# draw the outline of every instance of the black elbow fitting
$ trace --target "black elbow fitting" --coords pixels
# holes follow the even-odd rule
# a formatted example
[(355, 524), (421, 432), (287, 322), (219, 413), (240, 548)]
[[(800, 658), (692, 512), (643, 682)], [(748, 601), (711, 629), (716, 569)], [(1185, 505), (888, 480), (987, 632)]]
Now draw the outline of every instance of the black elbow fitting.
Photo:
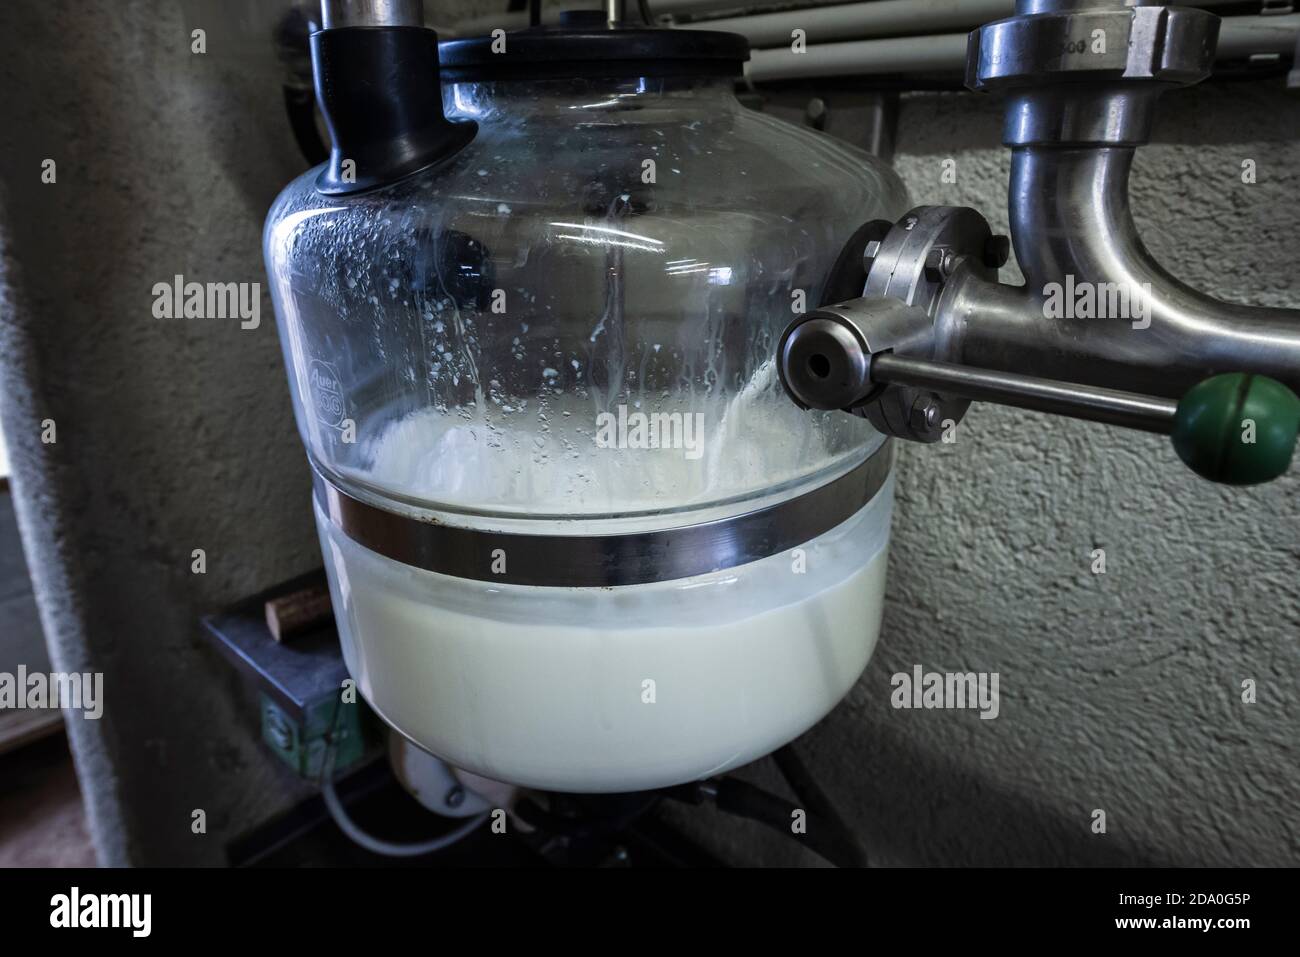
[(436, 32), (421, 27), (399, 26), (325, 28), (310, 35), (316, 96), (333, 140), (328, 162), (317, 179), (317, 190), (328, 195), (352, 194), (384, 186), (452, 157), (472, 140), (478, 127), (473, 122), (451, 122), (444, 116)]

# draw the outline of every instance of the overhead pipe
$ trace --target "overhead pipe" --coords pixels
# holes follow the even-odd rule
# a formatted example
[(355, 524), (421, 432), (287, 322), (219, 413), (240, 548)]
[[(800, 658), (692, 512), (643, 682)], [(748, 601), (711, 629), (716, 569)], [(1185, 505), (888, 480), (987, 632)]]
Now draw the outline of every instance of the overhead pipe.
[[(754, 45), (775, 44), (788, 37), (790, 29), (801, 27), (811, 36), (841, 36), (864, 37), (928, 33), (969, 28), (1010, 14), (1014, 9), (1014, 0), (875, 0), (871, 2), (845, 3), (826, 0), (796, 5), (796, 9), (767, 14), (752, 12), (767, 7), (792, 6), (779, 0), (748, 2), (741, 0), (646, 0), (652, 18), (690, 16), (692, 21), (675, 25), (685, 29), (702, 29), (733, 32), (748, 36)], [(497, 28), (518, 29), (528, 25), (527, 13), (505, 12), (469, 18), (455, 25), (456, 35), (475, 35)], [(734, 16), (702, 18), (717, 11), (735, 12)]]
[(750, 83), (757, 83), (825, 77), (928, 73), (960, 74), (963, 66), (967, 37), (964, 33), (914, 37), (904, 37), (808, 45), (802, 53), (794, 53), (788, 45), (775, 49), (754, 49), (743, 74)]
[[(645, 0), (653, 19), (673, 14), (682, 14), (694, 17), (719, 11), (727, 12), (748, 9), (789, 5), (778, 0), (672, 0)], [(529, 26), (529, 12), (503, 11), (468, 18), (458, 22), (451, 32), (457, 36), (471, 36), (485, 34), (496, 28), (511, 30), (521, 29)], [(557, 22), (560, 10), (545, 11), (542, 17), (543, 22)], [(836, 0), (821, 0), (821, 4), (832, 5)], [(961, 0), (949, 0), (949, 2), (961, 2)]]
[[(967, 39), (966, 32), (933, 32), (970, 28), (1014, 13), (1015, 0), (878, 0), (868, 3), (813, 5), (771, 14), (756, 14), (679, 24), (677, 28), (717, 30), (745, 35), (753, 48), (745, 74), (750, 83), (760, 83), (824, 77), (930, 73), (957, 74), (964, 70)], [(1293, 56), (1300, 33), (1300, 14), (1235, 16), (1223, 19), (1218, 50), (1219, 61), (1239, 61), (1255, 56)], [(530, 25), (527, 12), (506, 12), (459, 21), (450, 32), (457, 36), (480, 35), (495, 29), (518, 30)], [(745, 6), (735, 0), (648, 0), (652, 14), (699, 13)], [(792, 30), (803, 29), (806, 46), (800, 54), (791, 50)], [(383, 3), (387, 0), (333, 0), (339, 3)]]
[[(822, 77), (930, 73), (960, 74), (965, 68), (968, 35), (955, 33), (918, 37), (914, 36), (817, 44), (809, 44), (801, 54), (793, 52), (788, 41), (776, 49), (753, 49), (745, 74), (751, 84)], [(1300, 14), (1231, 17), (1223, 20), (1216, 60), (1220, 62), (1244, 60), (1254, 56), (1292, 56), (1300, 36)]]
[(844, 39), (918, 35), (970, 29), (983, 23), (1007, 17), (1014, 12), (1015, 0), (879, 0), (869, 3), (851, 3), (721, 19), (713, 19), (682, 25), (685, 29), (716, 30), (743, 34), (755, 48), (789, 45), (793, 30), (803, 30), (808, 44)]

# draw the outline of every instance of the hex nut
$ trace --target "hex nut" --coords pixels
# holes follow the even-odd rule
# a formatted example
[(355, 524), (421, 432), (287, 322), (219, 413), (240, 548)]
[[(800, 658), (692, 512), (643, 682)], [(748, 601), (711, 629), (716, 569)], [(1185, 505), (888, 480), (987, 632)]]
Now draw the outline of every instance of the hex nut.
[(952, 270), (953, 258), (950, 250), (941, 246), (937, 246), (930, 249), (926, 257), (924, 268), (925, 279), (933, 283), (941, 283)]
[(919, 433), (927, 433), (933, 430), (939, 419), (941, 410), (940, 403), (934, 395), (923, 395), (917, 397), (912, 406), (909, 419), (909, 423), (913, 431)]

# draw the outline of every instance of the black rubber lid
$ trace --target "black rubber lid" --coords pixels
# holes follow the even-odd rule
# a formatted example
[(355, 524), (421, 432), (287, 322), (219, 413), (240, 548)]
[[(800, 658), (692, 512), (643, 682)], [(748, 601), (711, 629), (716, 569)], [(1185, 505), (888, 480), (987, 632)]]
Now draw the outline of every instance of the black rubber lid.
[(540, 26), (504, 34), (505, 51), (493, 52), (494, 38), (488, 36), (452, 40), (441, 43), (438, 50), (444, 82), (473, 82), (517, 79), (640, 76), (739, 76), (749, 55), (748, 41), (741, 35), (714, 31), (642, 28), (606, 28), (602, 11), (580, 11), (563, 15), (559, 26)]

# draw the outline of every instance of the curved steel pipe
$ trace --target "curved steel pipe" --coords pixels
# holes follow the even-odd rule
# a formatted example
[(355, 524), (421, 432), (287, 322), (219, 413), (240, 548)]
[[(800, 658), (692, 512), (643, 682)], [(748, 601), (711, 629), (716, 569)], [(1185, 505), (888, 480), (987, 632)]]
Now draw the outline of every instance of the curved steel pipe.
[[(1033, 369), (1035, 374), (1176, 397), (1208, 375), (1235, 370), (1266, 374), (1300, 392), (1300, 310), (1244, 306), (1220, 301), (1194, 290), (1169, 274), (1151, 256), (1138, 235), (1129, 206), (1128, 181), (1135, 150), (1129, 146), (1025, 146), (1014, 149), (1009, 193), (1011, 236), (1027, 284), (1019, 288), (989, 283), (973, 276), (954, 279), (940, 309), (940, 321), (950, 323), (958, 361), (985, 368), (1012, 371)], [(1092, 316), (1078, 316), (1077, 295), (1091, 293), (1098, 307)]]

